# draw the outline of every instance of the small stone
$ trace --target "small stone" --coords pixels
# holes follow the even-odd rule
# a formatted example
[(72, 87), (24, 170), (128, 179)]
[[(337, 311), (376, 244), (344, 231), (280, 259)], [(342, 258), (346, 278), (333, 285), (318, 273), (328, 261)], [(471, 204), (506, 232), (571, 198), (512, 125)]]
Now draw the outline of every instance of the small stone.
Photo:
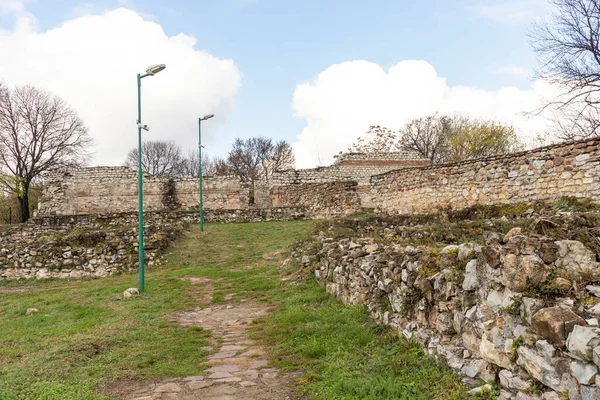
[(576, 325), (585, 325), (585, 321), (576, 314), (569, 310), (558, 307), (552, 307), (539, 310), (532, 318), (532, 327), (537, 334), (555, 344), (562, 345), (564, 344), (566, 339)]
[(594, 364), (578, 362), (579, 361), (572, 361), (570, 365), (571, 373), (572, 376), (575, 377), (580, 384), (585, 385), (593, 384), (595, 380), (595, 377), (598, 372), (597, 368)]
[(140, 294), (139, 290), (136, 288), (129, 288), (123, 292), (123, 297), (126, 298), (130, 298), (134, 296), (136, 296)]
[(513, 228), (504, 236), (503, 241), (506, 243), (511, 238), (522, 234), (522, 228), (518, 227), (514, 227), (516, 228)]
[(587, 291), (594, 296), (600, 298), (600, 288), (599, 286), (587, 285), (586, 288)]
[(547, 341), (545, 340), (540, 340), (536, 341), (535, 346), (538, 351), (542, 357), (543, 357), (547, 360), (551, 360), (554, 356), (556, 352), (556, 350), (554, 346)]
[(465, 273), (465, 277), (462, 286), (463, 290), (467, 291), (471, 291), (476, 289), (479, 287), (479, 283), (477, 275), (477, 260), (472, 260), (467, 263)]
[(562, 290), (562, 291), (567, 292), (571, 289), (571, 283), (570, 281), (566, 279), (561, 277), (557, 277), (552, 282), (555, 287)]
[(254, 382), (248, 381), (243, 381), (239, 383), (242, 387), (247, 387), (254, 386), (258, 385)]
[(40, 312), (39, 311), (37, 308), (28, 308), (26, 311), (25, 315), (30, 315), (36, 313)]
[(513, 375), (513, 373), (507, 370), (501, 370), (498, 376), (501, 386), (507, 389), (518, 390), (525, 390), (529, 389), (531, 385), (531, 381), (526, 381), (518, 376)]
[(212, 386), (212, 382), (208, 381), (190, 381), (192, 382), (188, 382), (187, 385), (189, 389), (194, 391), (197, 390), (207, 387)]
[(583, 326), (574, 326), (573, 331), (569, 334), (567, 342), (566, 341), (567, 348), (571, 354), (584, 360), (591, 361), (593, 360), (593, 349), (600, 344), (600, 337), (594, 328)]
[(586, 322), (589, 326), (598, 326), (599, 323), (597, 318), (590, 318), (592, 319), (587, 319)]
[(483, 392), (484, 390), (488, 392), (489, 392), (492, 390), (492, 386), (490, 384), (486, 384), (479, 387), (477, 387), (468, 391), (469, 394), (479, 394)]
[(167, 383), (159, 386), (155, 389), (154, 390), (155, 393), (163, 393), (168, 392), (166, 393), (181, 392), (182, 388), (176, 383), (172, 382), (173, 383)]
[(542, 395), (542, 399), (545, 400), (563, 400), (562, 396), (560, 395), (556, 392), (547, 392)]

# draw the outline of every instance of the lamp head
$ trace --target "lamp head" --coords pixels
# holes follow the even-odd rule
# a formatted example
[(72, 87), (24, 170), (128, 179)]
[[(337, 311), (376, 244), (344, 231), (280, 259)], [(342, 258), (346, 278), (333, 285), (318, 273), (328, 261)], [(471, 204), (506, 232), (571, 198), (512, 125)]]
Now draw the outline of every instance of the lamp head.
[(209, 114), (205, 115), (202, 119), (202, 120), (206, 120), (214, 117), (214, 114)]
[(153, 65), (149, 66), (146, 70), (146, 73), (151, 76), (152, 76), (166, 68), (166, 65), (164, 64), (155, 64), (157, 65)]

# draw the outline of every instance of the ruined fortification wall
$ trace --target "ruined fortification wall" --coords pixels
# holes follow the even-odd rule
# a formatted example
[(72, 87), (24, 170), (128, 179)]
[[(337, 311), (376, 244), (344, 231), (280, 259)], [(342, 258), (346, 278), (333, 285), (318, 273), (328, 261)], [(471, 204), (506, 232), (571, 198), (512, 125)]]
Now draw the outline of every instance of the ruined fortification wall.
[[(138, 198), (137, 185), (137, 172), (126, 167), (94, 167), (92, 168), (79, 168), (57, 171), (46, 176), (46, 189), (39, 207), (38, 216), (55, 215), (73, 215), (130, 212), (136, 211)], [(198, 178), (174, 179), (144, 175), (143, 189), (144, 195), (144, 209), (148, 211), (177, 210), (198, 210), (199, 196)], [(203, 181), (203, 204), (206, 209), (227, 210), (247, 208), (248, 204), (249, 188), (234, 177), (206, 177)]]
[(327, 218), (343, 215), (349, 215), (360, 211), (361, 207), (361, 200), (356, 189), (358, 183), (354, 182), (332, 182), (328, 183), (305, 184), (286, 186), (274, 186), (272, 189), (272, 203), (273, 207), (300, 207), (304, 208), (309, 216), (314, 219)]
[(488, 205), (527, 202), (540, 200), (551, 201), (563, 196), (585, 197), (600, 201), (600, 139), (596, 138), (591, 140), (569, 142), (518, 153), (458, 163), (399, 170), (371, 177), (371, 197), (379, 211), (387, 213), (402, 213), (425, 212), (447, 207), (458, 209), (480, 204)]
[[(203, 204), (206, 222), (244, 222), (266, 220), (286, 220), (304, 218), (326, 218), (349, 213), (360, 209), (360, 200), (355, 189), (356, 183), (327, 182), (318, 184), (306, 183), (274, 188), (264, 183), (255, 184), (254, 202), (250, 202), (250, 188), (234, 177), (206, 177), (203, 181)], [(56, 216), (73, 216), (119, 214), (121, 219), (129, 215), (134, 216), (138, 209), (137, 172), (124, 167), (95, 167), (57, 171), (46, 176), (46, 188), (39, 206), (38, 219)], [(193, 212), (185, 218), (193, 219), (197, 215), (199, 199), (198, 180), (193, 178), (174, 179), (144, 175), (144, 212)]]
[(367, 208), (376, 207), (370, 188), (370, 177), (401, 168), (420, 167), (429, 165), (429, 160), (425, 160), (411, 152), (403, 153), (349, 153), (341, 155), (333, 166), (308, 169), (278, 171), (274, 174), (272, 182), (274, 186), (282, 187), (306, 184), (314, 184), (343, 181), (357, 182), (355, 190), (359, 195), (362, 206)]

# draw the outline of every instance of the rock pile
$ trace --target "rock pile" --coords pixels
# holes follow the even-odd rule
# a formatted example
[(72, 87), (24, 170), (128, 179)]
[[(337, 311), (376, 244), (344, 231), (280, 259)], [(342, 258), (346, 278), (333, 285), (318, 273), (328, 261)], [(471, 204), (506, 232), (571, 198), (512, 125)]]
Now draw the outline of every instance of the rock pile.
[(600, 286), (593, 284), (600, 281), (600, 265), (594, 252), (575, 240), (553, 240), (547, 237), (525, 237), (516, 230), (504, 237), (496, 233), (486, 232), (484, 245), (469, 243), (448, 246), (438, 249), (400, 245), (367, 237), (333, 239), (323, 232), (305, 250), (299, 249), (292, 254), (306, 268), (312, 268), (317, 279), (326, 289), (347, 304), (364, 304), (376, 320), (396, 329), (404, 337), (418, 340), (430, 354), (460, 374), (466, 384), (477, 387), (482, 380), (500, 386), (500, 399), (561, 399), (567, 392), (570, 399), (600, 399), (600, 330), (597, 325), (600, 312)]
[[(34, 223), (14, 226), (0, 233), (0, 280), (59, 278), (103, 277), (124, 271), (136, 269), (138, 265), (138, 235), (134, 219), (126, 219), (88, 216), (84, 218), (63, 217), (59, 220), (39, 220)], [(145, 227), (145, 247), (146, 265), (152, 266), (160, 263), (160, 252), (179, 235), (185, 226), (183, 222), (158, 215), (150, 218)]]

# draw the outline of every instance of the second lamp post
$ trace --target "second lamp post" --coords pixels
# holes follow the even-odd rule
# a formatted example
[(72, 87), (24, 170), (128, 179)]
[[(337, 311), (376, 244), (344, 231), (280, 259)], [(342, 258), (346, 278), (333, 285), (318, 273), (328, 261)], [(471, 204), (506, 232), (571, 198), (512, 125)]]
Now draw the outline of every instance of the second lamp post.
[(202, 159), (202, 149), (203, 147), (201, 137), (201, 123), (203, 120), (207, 120), (215, 116), (212, 114), (208, 114), (203, 117), (199, 119), (198, 123), (199, 131), (199, 141), (198, 145), (199, 157), (199, 214), (199, 222), (200, 232), (203, 232), (204, 219), (203, 214), (203, 182)]

